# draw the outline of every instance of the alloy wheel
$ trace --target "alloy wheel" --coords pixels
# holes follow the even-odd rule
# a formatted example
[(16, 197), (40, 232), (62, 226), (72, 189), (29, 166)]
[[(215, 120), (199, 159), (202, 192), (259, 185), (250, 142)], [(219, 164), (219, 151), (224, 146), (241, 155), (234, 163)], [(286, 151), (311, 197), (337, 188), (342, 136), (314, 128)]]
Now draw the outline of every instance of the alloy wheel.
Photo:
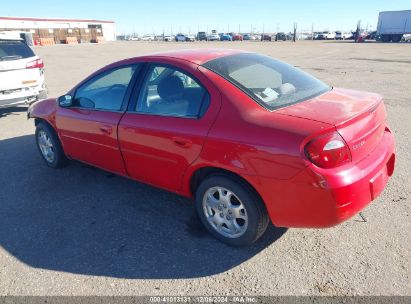
[(223, 236), (230, 238), (237, 238), (242, 236), (246, 232), (248, 225), (248, 216), (245, 207), (239, 198), (231, 191), (223, 187), (213, 187), (207, 190), (204, 195), (202, 204), (204, 214), (208, 222), (213, 228), (216, 231)]

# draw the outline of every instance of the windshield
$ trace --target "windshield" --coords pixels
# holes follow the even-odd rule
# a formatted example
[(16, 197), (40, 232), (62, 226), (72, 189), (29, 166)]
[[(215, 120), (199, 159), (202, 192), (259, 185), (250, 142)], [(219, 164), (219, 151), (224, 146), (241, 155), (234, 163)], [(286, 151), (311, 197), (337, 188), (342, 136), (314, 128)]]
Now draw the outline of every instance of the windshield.
[(25, 43), (21, 41), (5, 40), (0, 40), (0, 61), (16, 60), (35, 56), (33, 52)]
[(225, 78), (247, 94), (257, 102), (269, 110), (273, 110), (310, 99), (326, 92), (330, 90), (331, 88), (319, 80), (300, 70), (290, 65), (263, 55), (246, 53), (223, 57), (207, 62), (203, 66)]

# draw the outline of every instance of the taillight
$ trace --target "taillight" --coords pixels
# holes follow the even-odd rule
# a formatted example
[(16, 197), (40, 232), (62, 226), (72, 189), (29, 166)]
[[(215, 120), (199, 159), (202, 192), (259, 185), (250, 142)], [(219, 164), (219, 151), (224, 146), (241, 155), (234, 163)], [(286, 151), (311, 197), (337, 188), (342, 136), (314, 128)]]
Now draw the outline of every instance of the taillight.
[(38, 59), (27, 63), (26, 66), (26, 68), (30, 69), (35, 68), (42, 68), (44, 67), (44, 63), (42, 59)]
[(349, 148), (340, 134), (336, 132), (332, 132), (315, 138), (308, 143), (305, 148), (305, 153), (308, 158), (311, 162), (319, 167), (324, 168), (332, 168), (337, 167), (346, 163), (351, 162), (351, 154)]

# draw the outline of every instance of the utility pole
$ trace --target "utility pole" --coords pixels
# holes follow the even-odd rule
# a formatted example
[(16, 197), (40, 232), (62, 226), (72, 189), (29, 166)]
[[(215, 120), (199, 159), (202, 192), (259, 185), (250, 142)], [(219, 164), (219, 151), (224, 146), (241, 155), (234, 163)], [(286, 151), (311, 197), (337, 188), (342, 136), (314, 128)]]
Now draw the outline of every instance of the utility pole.
[(294, 29), (293, 42), (296, 42), (297, 26), (297, 23), (294, 23)]
[(357, 26), (355, 38), (355, 42), (359, 42), (360, 31), (361, 27), (361, 20), (359, 20), (357, 24)]
[(263, 22), (263, 27), (262, 40), (264, 42), (265, 29), (265, 25)]
[(314, 40), (314, 25), (312, 22), (311, 33), (311, 40)]

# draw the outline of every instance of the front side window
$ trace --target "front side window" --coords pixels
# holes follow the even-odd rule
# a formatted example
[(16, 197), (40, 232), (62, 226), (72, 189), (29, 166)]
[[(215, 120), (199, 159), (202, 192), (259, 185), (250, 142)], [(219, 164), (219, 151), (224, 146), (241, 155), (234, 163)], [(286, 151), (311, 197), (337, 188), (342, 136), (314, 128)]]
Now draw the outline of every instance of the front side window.
[(74, 105), (79, 107), (95, 109), (101, 110), (116, 111), (120, 110), (128, 87), (132, 77), (139, 65), (132, 65), (130, 66), (122, 67), (104, 72), (88, 81), (79, 88), (76, 92), (74, 100)]
[(144, 113), (156, 115), (180, 117), (184, 117), (197, 118), (201, 116), (208, 105), (209, 99), (207, 91), (195, 80), (185, 73), (181, 71), (168, 66), (160, 65), (151, 65), (142, 88), (138, 102), (136, 111), (140, 113)]
[(262, 55), (245, 53), (223, 57), (207, 62), (203, 66), (220, 75), (232, 83), (260, 104), (269, 110), (273, 110), (303, 101), (314, 97), (329, 91), (331, 88), (319, 80), (302, 71), (287, 64)]

